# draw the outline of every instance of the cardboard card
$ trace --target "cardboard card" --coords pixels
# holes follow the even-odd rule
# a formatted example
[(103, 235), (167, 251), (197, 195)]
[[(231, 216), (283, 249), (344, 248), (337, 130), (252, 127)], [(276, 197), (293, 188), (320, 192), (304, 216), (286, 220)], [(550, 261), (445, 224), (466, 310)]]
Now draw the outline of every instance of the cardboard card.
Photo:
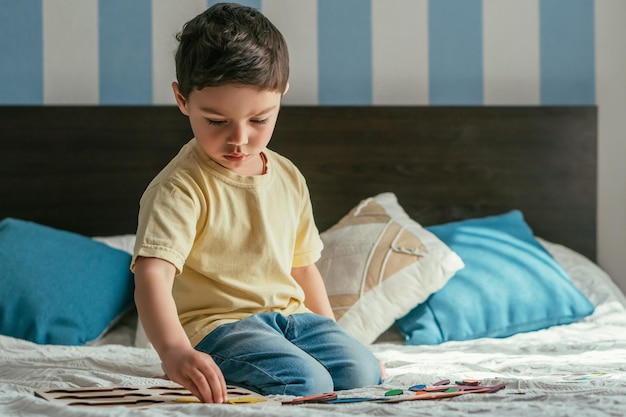
[[(63, 403), (70, 406), (91, 407), (102, 407), (123, 406), (137, 408), (144, 408), (169, 404), (196, 403), (200, 402), (191, 392), (178, 385), (164, 385), (160, 386), (128, 386), (106, 387), (74, 388), (42, 390), (35, 391), (36, 396), (52, 402)], [(281, 405), (278, 401), (270, 400), (263, 396), (252, 391), (236, 386), (227, 386), (228, 394), (228, 405), (246, 406), (261, 405)]]

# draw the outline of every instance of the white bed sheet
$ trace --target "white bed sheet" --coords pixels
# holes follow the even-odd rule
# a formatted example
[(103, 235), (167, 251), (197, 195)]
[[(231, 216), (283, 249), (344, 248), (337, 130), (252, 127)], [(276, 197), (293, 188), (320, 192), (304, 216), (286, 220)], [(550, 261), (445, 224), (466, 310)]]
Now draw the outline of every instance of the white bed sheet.
[(153, 378), (161, 374), (160, 363), (154, 350), (127, 346), (134, 338), (134, 317), (130, 316), (95, 346), (78, 347), (60, 346), (39, 346), (26, 341), (0, 336), (0, 416), (7, 416), (222, 416), (315, 416), (319, 415), (442, 416), (477, 414), (492, 416), (575, 416), (626, 416), (626, 300), (607, 275), (584, 257), (562, 246), (544, 242), (570, 275), (575, 284), (587, 295), (596, 307), (594, 314), (578, 323), (517, 335), (503, 339), (481, 339), (463, 342), (450, 342), (436, 346), (406, 346), (396, 343), (377, 343), (371, 346), (375, 354), (385, 362), (389, 375), (383, 385), (341, 392), (340, 396), (379, 396), (389, 389), (403, 388), (420, 383), (431, 384), (441, 379), (481, 379), (486, 384), (504, 382), (507, 388), (494, 394), (476, 394), (435, 401), (419, 401), (396, 404), (365, 403), (328, 405), (316, 404), (293, 406), (249, 406), (190, 404), (165, 405), (142, 410), (120, 407), (101, 409), (92, 409), (59, 405), (37, 398), (33, 394), (37, 389), (102, 386), (163, 385), (163, 380)]

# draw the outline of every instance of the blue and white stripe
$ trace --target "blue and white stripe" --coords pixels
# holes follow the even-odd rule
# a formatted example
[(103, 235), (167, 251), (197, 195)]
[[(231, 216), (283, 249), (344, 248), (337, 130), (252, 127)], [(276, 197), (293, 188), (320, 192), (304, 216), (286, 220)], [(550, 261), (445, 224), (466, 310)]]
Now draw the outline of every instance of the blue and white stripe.
[(54, 2), (48, 1), (44, 2), (41, 16), (43, 23), (43, 102), (50, 104), (90, 104), (99, 103), (99, 84), (100, 76), (99, 61), (98, 4), (97, 0), (68, 0), (62, 2), (58, 1)]
[[(291, 90), (284, 100), (288, 104), (422, 104), (426, 105), (543, 104), (595, 104), (595, 39), (594, 6), (599, 0), (248, 0), (243, 3), (262, 10), (284, 33), (291, 51)], [(173, 104), (171, 83), (174, 79), (173, 54), (176, 46), (175, 35), (185, 22), (216, 1), (208, 0), (0, 0), (0, 104)]]
[(594, 40), (594, 2), (587, 0), (545, 0), (540, 2), (540, 47), (541, 77), (541, 104), (580, 104), (595, 103)]
[(433, 105), (479, 105), (483, 103), (483, 55), (482, 32), (482, 0), (437, 0), (429, 2), (429, 82), (430, 86), (429, 103)]
[(428, 33), (429, 25), (427, 0), (395, 0), (392, 4), (387, 0), (372, 0), (372, 63), (373, 93), (372, 102), (381, 105), (426, 105), (429, 101), (429, 54)]
[(137, 104), (152, 103), (152, 76), (153, 72), (152, 57), (152, 25), (151, 0), (107, 0), (98, 2), (98, 8), (99, 88), (100, 103), (105, 105), (121, 103), (128, 104)]
[(539, 21), (539, 0), (483, 0), (483, 57), (484, 103), (491, 105), (536, 105), (540, 104)]
[(41, 0), (23, 0), (18, 3), (3, 1), (0, 5), (0, 104), (20, 104), (43, 103), (44, 64), (43, 43), (43, 16)]

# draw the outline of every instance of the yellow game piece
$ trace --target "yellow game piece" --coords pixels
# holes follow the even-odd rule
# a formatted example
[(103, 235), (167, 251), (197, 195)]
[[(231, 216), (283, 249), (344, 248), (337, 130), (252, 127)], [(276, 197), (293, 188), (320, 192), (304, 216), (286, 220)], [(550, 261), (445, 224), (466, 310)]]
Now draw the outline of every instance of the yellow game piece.
[(261, 402), (267, 401), (266, 400), (262, 398), (252, 397), (235, 397), (237, 398), (232, 398), (228, 400), (229, 405), (230, 404), (247, 404)]
[(173, 400), (174, 402), (183, 403), (198, 403), (202, 402), (197, 398), (193, 397), (179, 397), (181, 398), (176, 398)]

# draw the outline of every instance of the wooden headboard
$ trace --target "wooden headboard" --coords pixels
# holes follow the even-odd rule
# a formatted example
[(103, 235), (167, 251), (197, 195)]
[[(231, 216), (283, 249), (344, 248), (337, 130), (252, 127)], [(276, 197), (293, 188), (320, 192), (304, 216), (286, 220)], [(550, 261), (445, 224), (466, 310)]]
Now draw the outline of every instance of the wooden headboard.
[[(477, 107), (283, 106), (271, 147), (293, 160), (307, 177), (319, 230), (326, 230), (362, 199), (386, 191), (394, 192), (411, 217), (425, 225), (500, 213), (519, 208), (537, 235), (569, 247), (595, 260), (596, 252), (597, 113), (595, 107)], [(148, 182), (192, 136), (187, 119), (173, 106), (80, 106), (0, 106), (0, 218), (17, 217), (88, 235), (106, 235), (134, 233), (139, 199)]]

